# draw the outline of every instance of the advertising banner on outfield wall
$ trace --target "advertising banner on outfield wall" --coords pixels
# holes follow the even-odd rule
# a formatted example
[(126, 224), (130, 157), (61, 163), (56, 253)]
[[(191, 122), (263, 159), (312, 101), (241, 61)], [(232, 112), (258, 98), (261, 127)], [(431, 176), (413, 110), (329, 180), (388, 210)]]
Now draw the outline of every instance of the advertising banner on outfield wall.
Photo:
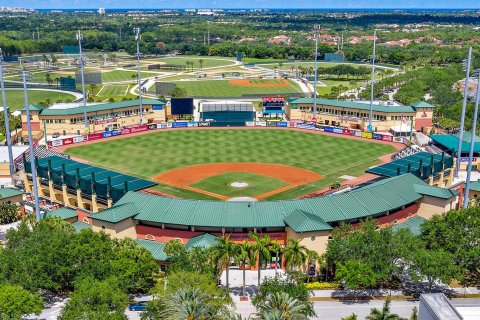
[(352, 135), (352, 131), (349, 129), (343, 129), (343, 134), (346, 135)]
[(162, 129), (167, 128), (167, 123), (158, 123), (157, 125), (157, 129)]
[(198, 122), (188, 122), (188, 127), (197, 127), (198, 126)]
[(172, 124), (172, 128), (176, 128), (187, 127), (188, 125), (188, 123), (186, 122), (173, 122)]
[(372, 135), (373, 139), (380, 140), (382, 140), (382, 135), (377, 133), (373, 133)]
[(147, 126), (148, 130), (153, 130), (157, 129), (157, 125), (155, 124), (148, 124)]
[(62, 143), (64, 144), (62, 145), (67, 145), (75, 143), (73, 142), (73, 138), (65, 138), (66, 139), (63, 139)]
[(364, 138), (372, 139), (372, 133), (370, 132), (362, 132), (361, 136)]
[(339, 128), (333, 128), (333, 133), (339, 134), (343, 134), (343, 129)]
[(96, 140), (104, 138), (103, 137), (102, 133), (91, 133), (93, 134), (88, 134), (87, 139), (89, 141)]
[(382, 135), (382, 140), (385, 141), (393, 141), (393, 137), (389, 135)]
[(362, 131), (358, 130), (355, 130), (355, 136), (360, 137), (362, 136)]
[(258, 126), (263, 126), (263, 127), (267, 126), (267, 123), (264, 121), (259, 121), (255, 123), (257, 127)]
[(148, 126), (146, 125), (141, 125), (143, 126), (139, 126), (130, 128), (122, 129), (121, 132), (122, 135), (127, 134), (138, 132), (148, 131)]
[(172, 128), (172, 122), (168, 122), (167, 124), (167, 128)]
[(78, 137), (73, 137), (73, 142), (75, 143), (79, 143), (85, 141), (86, 141), (86, 137), (84, 136), (76, 136)]
[(328, 132), (333, 133), (333, 128), (331, 127), (324, 127), (324, 132)]
[(276, 122), (276, 126), (279, 127), (286, 127), (288, 126), (288, 122)]
[(267, 126), (271, 127), (275, 127), (277, 122), (278, 121), (267, 121)]
[(206, 121), (199, 121), (198, 124), (199, 127), (206, 127), (210, 126), (210, 122)]
[(54, 141), (50, 141), (50, 145), (55, 147), (56, 146), (61, 146), (63, 145), (63, 141), (61, 140), (52, 140)]
[(246, 121), (248, 122), (245, 122), (245, 126), (251, 127), (255, 126), (255, 122), (250, 121)]

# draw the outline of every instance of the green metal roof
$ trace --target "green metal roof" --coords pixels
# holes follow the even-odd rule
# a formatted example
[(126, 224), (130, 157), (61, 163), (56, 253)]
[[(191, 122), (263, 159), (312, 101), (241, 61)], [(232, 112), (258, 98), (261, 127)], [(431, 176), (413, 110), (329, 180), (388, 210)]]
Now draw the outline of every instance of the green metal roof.
[(165, 243), (152, 241), (150, 240), (136, 239), (136, 241), (140, 246), (145, 248), (149, 251), (150, 251), (154, 259), (158, 261), (167, 261), (168, 257), (164, 251), (165, 245)]
[(77, 211), (69, 208), (61, 208), (56, 210), (51, 211), (46, 214), (47, 217), (59, 217), (64, 220), (67, 219), (73, 218), (78, 216)]
[[(458, 152), (459, 133), (455, 134), (451, 134), (447, 135), (435, 134), (429, 136), (433, 141), (434, 143), (443, 147), (443, 149), (448, 150), (448, 151), (453, 149), (454, 152)], [(468, 153), (470, 147), (470, 143), (473, 135), (469, 132), (464, 132), (462, 139), (462, 153)], [(474, 135), (474, 152), (476, 153), (480, 152), (480, 137)]]
[[(44, 108), (40, 106), (31, 104), (29, 106), (29, 110), (32, 111), (40, 111), (44, 110)], [(26, 107), (21, 108), (23, 109), (19, 109), (19, 111), (26, 111)]]
[(424, 101), (420, 101), (416, 102), (413, 102), (411, 106), (415, 108), (436, 108), (436, 106), (430, 104)]
[(480, 192), (480, 181), (471, 181), (470, 184), (470, 189), (471, 191), (475, 191)]
[[(368, 104), (350, 101), (338, 100), (333, 100), (327, 99), (317, 98), (317, 104), (322, 105), (340, 107), (350, 109), (370, 110), (370, 105)], [(416, 112), (411, 106), (403, 106), (375, 105), (375, 103), (372, 107), (373, 111), (377, 112), (396, 113), (401, 113)], [(298, 98), (289, 100), (290, 104), (298, 105), (299, 104), (306, 104), (310, 105), (313, 104), (313, 98)]]
[[(52, 156), (46, 158), (38, 159), (38, 165), (37, 174), (42, 178), (49, 179), (50, 176), (55, 184), (62, 185), (64, 182), (69, 188), (76, 189), (78, 184), (83, 193), (92, 194), (92, 183), (93, 179), (96, 196), (107, 197), (109, 186), (109, 180), (111, 181), (110, 190), (110, 196), (115, 203), (118, 200), (126, 193), (125, 190), (126, 184), (129, 191), (141, 190), (156, 185), (157, 183), (147, 180), (127, 175), (71, 160), (56, 156)], [(24, 163), (26, 172), (31, 173), (30, 162)], [(64, 167), (65, 175), (61, 175)], [(52, 173), (49, 175), (49, 165)], [(77, 177), (77, 170), (78, 168), (79, 177)]]
[(325, 230), (330, 230), (333, 228), (318, 216), (309, 213), (302, 210), (295, 210), (294, 212), (287, 216), (284, 220), (286, 224), (290, 227), (296, 232), (303, 232)]
[[(410, 173), (424, 180), (430, 176), (431, 166), (433, 156), (433, 173), (434, 175), (442, 171), (442, 161), (445, 169), (453, 167), (453, 158), (447, 155), (442, 155), (425, 152), (420, 152), (401, 159), (370, 168), (365, 172), (383, 176), (390, 177), (409, 172), (408, 166), (410, 165)], [(422, 168), (420, 168), (420, 161), (422, 161)]]
[[(139, 106), (139, 99), (134, 100), (128, 100), (117, 102), (96, 104), (87, 106), (87, 113), (105, 111), (118, 109), (136, 106)], [(83, 114), (83, 106), (77, 106), (79, 107), (67, 108), (45, 108), (38, 107), (41, 115), (44, 116), (59, 116)], [(164, 105), (165, 102), (156, 99), (142, 99), (142, 105)]]
[(13, 188), (0, 188), (0, 199), (4, 199), (24, 194), (25, 193), (21, 190)]
[(445, 188), (441, 188), (428, 185), (424, 185), (414, 184), (414, 190), (418, 193), (424, 195), (445, 199), (449, 199), (457, 195), (458, 193)]
[[(289, 216), (297, 210), (305, 212), (309, 220), (315, 221), (317, 227), (324, 231), (327, 225), (318, 223), (322, 221), (328, 224), (335, 222), (356, 220), (371, 216), (377, 216), (413, 203), (424, 196), (414, 190), (413, 184), (426, 184), (422, 180), (411, 174), (404, 174), (399, 176), (391, 177), (351, 191), (335, 195), (307, 199), (251, 202), (225, 202), (219, 201), (175, 199), (135, 192), (129, 192), (116, 203), (113, 208), (127, 204), (133, 204), (135, 209), (125, 215), (132, 216), (137, 220), (149, 222), (194, 226), (238, 228), (269, 227), (284, 227)], [(314, 231), (313, 222), (309, 221), (302, 228), (309, 226), (310, 230)], [(96, 218), (98, 213), (91, 217)], [(299, 229), (302, 223), (298, 223)]]
[(73, 222), (72, 224), (76, 231), (79, 232), (84, 229), (92, 229), (92, 226), (86, 223), (79, 221), (75, 221), (77, 222)]
[(132, 203), (124, 203), (126, 204), (117, 205), (107, 209), (101, 211), (97, 213), (90, 214), (89, 217), (95, 220), (99, 220), (108, 222), (115, 223), (119, 222), (131, 217), (135, 216), (139, 212), (137, 207)]
[(204, 234), (194, 237), (190, 239), (189, 240), (186, 246), (187, 249), (195, 247), (204, 248), (208, 248), (217, 245), (218, 243), (217, 237), (208, 233), (204, 233)]
[(427, 220), (424, 218), (419, 216), (415, 216), (401, 223), (397, 224), (392, 227), (393, 231), (397, 231), (401, 229), (409, 229), (413, 234), (417, 236), (421, 234), (421, 225)]

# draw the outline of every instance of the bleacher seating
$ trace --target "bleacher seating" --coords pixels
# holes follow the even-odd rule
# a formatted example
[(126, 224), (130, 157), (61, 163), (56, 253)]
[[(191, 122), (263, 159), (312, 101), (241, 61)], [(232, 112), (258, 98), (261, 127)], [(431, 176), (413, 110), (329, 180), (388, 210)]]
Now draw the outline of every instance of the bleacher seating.
[[(42, 145), (37, 145), (34, 149), (34, 155), (39, 159), (46, 158), (52, 156), (58, 156), (63, 158), (70, 159), (70, 156), (67, 155), (57, 150), (51, 149), (52, 148), (47, 149), (46, 146)], [(23, 170), (24, 168), (23, 161), (19, 161), (16, 165), (16, 169), (19, 170)], [(25, 153), (27, 162), (28, 161), (30, 161), (30, 154), (28, 150)]]
[(405, 148), (399, 151), (391, 157), (392, 161), (399, 160), (408, 156), (421, 152), (425, 151), (426, 150), (422, 147), (417, 146), (419, 145), (412, 144), (412, 145)]

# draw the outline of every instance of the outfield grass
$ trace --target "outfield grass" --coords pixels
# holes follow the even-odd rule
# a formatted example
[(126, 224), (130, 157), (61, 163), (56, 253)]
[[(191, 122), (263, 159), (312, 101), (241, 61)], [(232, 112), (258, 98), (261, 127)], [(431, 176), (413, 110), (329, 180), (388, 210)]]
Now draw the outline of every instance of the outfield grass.
[[(327, 136), (318, 134), (280, 129), (263, 130), (259, 129), (232, 129), (228, 130), (203, 130), (161, 131), (149, 134), (70, 148), (66, 152), (72, 156), (88, 160), (93, 164), (145, 178), (151, 178), (159, 174), (173, 169), (196, 164), (234, 162), (253, 162), (282, 164), (310, 170), (325, 176), (325, 178), (306, 186), (293, 189), (275, 197), (284, 199), (293, 198), (323, 188), (346, 174), (358, 176), (371, 166), (379, 163), (378, 158), (382, 155), (396, 151), (392, 146), (364, 141)], [(160, 185), (155, 189), (171, 194), (168, 186)], [(193, 192), (186, 192), (184, 197), (197, 198)], [(183, 193), (179, 191), (175, 196), (182, 197)], [(206, 197), (201, 195), (202, 200)]]
[[(102, 83), (113, 82), (125, 81), (129, 80), (132, 81), (132, 75), (138, 76), (137, 75), (137, 71), (112, 70), (114, 71), (102, 72)], [(143, 80), (144, 79), (148, 77), (153, 77), (157, 74), (153, 73), (141, 72), (141, 76)]]
[(128, 91), (129, 85), (104, 85), (101, 91), (97, 92), (97, 96), (102, 97), (107, 97), (124, 96)]
[[(75, 96), (65, 93), (56, 92), (39, 90), (28, 89), (29, 104), (37, 104), (49, 98), (52, 102), (59, 100), (65, 101), (66, 100), (75, 100)], [(25, 106), (24, 94), (23, 90), (15, 90), (7, 89), (6, 92), (7, 105), (12, 112), (21, 108)], [(0, 97), (0, 101), (2, 101), (3, 106), (3, 99)]]
[[(265, 193), (288, 185), (289, 184), (281, 180), (266, 176), (244, 172), (231, 172), (209, 177), (201, 180), (191, 185), (193, 187), (226, 196), (230, 197), (251, 196), (251, 197)], [(232, 187), (230, 184), (234, 182), (246, 182), (248, 185), (244, 187)]]
[[(298, 85), (294, 82), (289, 80), (290, 86), (266, 87), (255, 87), (235, 85), (229, 84), (229, 80), (198, 80), (196, 81), (179, 81), (175, 82), (179, 88), (184, 88), (187, 90), (188, 96), (209, 97), (240, 97), (243, 95), (253, 95), (286, 94), (296, 93), (301, 94), (303, 93)], [(274, 83), (280, 81), (279, 79), (263, 80), (257, 80), (251, 79), (252, 83)]]

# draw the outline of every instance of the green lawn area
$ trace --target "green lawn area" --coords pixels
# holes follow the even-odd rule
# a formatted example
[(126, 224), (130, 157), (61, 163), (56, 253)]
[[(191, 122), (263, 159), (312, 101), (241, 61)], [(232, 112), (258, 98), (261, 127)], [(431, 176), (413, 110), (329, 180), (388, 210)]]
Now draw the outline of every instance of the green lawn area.
[[(36, 90), (28, 89), (29, 104), (37, 104), (48, 99), (49, 99), (53, 102), (60, 100), (64, 101), (68, 99), (72, 101), (75, 100), (75, 96), (66, 93), (47, 91)], [(7, 105), (12, 112), (25, 106), (24, 94), (23, 90), (15, 90), (7, 89), (6, 91)], [(1, 99), (3, 105), (3, 99)]]
[[(114, 71), (102, 72), (102, 81), (103, 83), (112, 82), (125, 81), (129, 80), (132, 81), (132, 75), (138, 76), (137, 75), (137, 71), (130, 71), (116, 70), (112, 70)], [(157, 74), (148, 72), (141, 72), (141, 77), (144, 79), (148, 77), (153, 77)]]
[(97, 96), (102, 97), (110, 97), (121, 96), (125, 96), (125, 93), (128, 91), (129, 85), (104, 85), (101, 91), (97, 92)]
[[(280, 68), (279, 63), (269, 63), (265, 64), (257, 63), (258, 66), (273, 70), (277, 65), (278, 69), (285, 70), (289, 71), (291, 67), (314, 67), (314, 62), (312, 61), (301, 61), (299, 62), (283, 62), (282, 66)], [(326, 67), (332, 67), (341, 64), (346, 64), (350, 65), (354, 67), (371, 67), (371, 65), (369, 64), (342, 63), (326, 62), (318, 61), (318, 66), (319, 68)], [(376, 68), (386, 68), (381, 66), (380, 66), (376, 66)]]
[[(255, 87), (236, 85), (230, 84), (228, 80), (199, 80), (195, 81), (179, 81), (175, 82), (178, 87), (187, 89), (188, 96), (209, 97), (240, 97), (243, 95), (253, 95), (284, 94), (303, 93), (300, 88), (295, 82), (288, 80), (290, 84), (289, 86), (268, 87)], [(277, 83), (284, 80), (276, 79), (251, 79), (252, 83), (260, 84)]]
[[(205, 178), (190, 186), (229, 197), (250, 196), (254, 196), (262, 194), (288, 185), (289, 184), (281, 180), (266, 176), (244, 172), (231, 172)], [(234, 182), (246, 182), (248, 185), (244, 187), (234, 187), (230, 185)]]
[(193, 68), (195, 70), (200, 68), (199, 59), (203, 60), (203, 68), (207, 68), (225, 66), (230, 66), (235, 64), (235, 59), (232, 57), (224, 57), (202, 56), (178, 56), (176, 57), (170, 57), (154, 59), (143, 60), (142, 63), (148, 62), (148, 64), (162, 63), (169, 64), (186, 66), (186, 62), (189, 61), (194, 63)]
[[(159, 174), (173, 169), (196, 164), (232, 162), (253, 162), (282, 164), (314, 171), (327, 177), (309, 185), (296, 188), (275, 196), (275, 198), (291, 199), (327, 186), (345, 174), (356, 176), (360, 175), (369, 167), (379, 163), (378, 157), (396, 151), (392, 146), (368, 142), (284, 129), (257, 130), (230, 129), (232, 130), (203, 130), (161, 131), (150, 134), (69, 148), (66, 152), (75, 157), (85, 159), (93, 164), (145, 178), (151, 178)], [(190, 191), (184, 193), (177, 188), (161, 185), (155, 189), (181, 197), (206, 199), (204, 195), (197, 195)], [(174, 194), (170, 189), (176, 189)]]

